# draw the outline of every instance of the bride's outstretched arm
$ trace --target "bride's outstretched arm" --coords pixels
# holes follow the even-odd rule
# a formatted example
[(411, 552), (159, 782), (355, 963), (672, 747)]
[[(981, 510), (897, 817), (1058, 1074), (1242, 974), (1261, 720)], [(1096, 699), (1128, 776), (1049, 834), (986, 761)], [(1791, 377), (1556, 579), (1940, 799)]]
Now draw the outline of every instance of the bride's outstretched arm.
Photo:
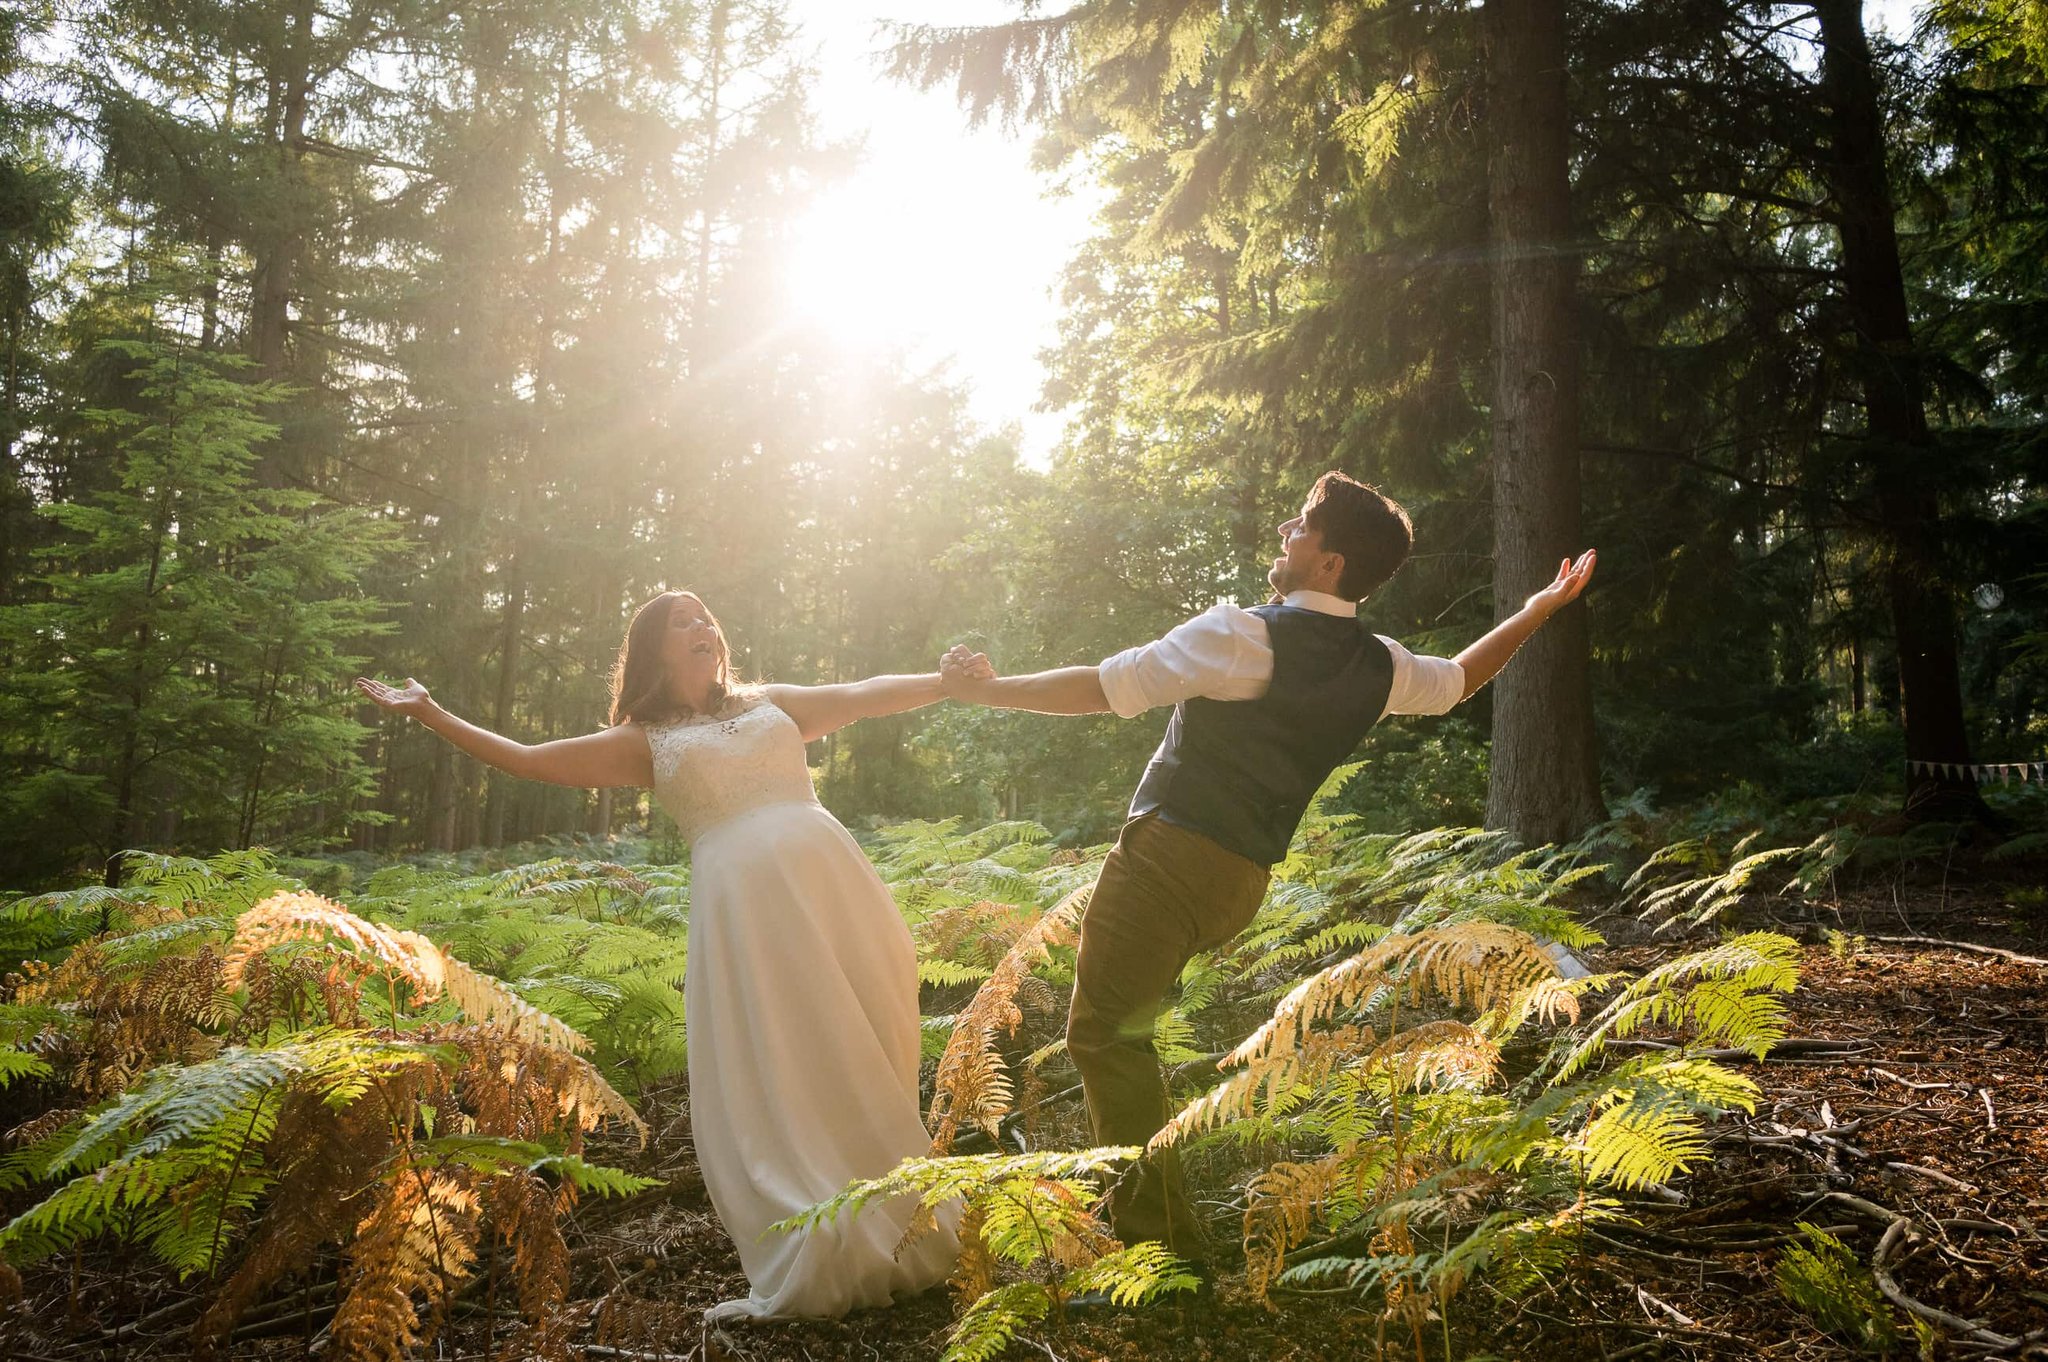
[(1022, 709), (1045, 714), (1068, 715), (1107, 713), (1112, 709), (1102, 685), (1098, 665), (1073, 666), (1020, 676), (997, 678), (992, 667), (981, 654), (970, 654), (960, 645), (942, 659), (942, 679), (948, 695), (957, 700), (998, 708)]
[(857, 682), (812, 686), (776, 684), (765, 687), (768, 698), (796, 722), (806, 742), (815, 740), (857, 720), (894, 714), (926, 706), (945, 698), (938, 673), (876, 676)]
[(634, 724), (621, 724), (593, 734), (536, 744), (523, 744), (458, 718), (435, 703), (425, 687), (410, 677), (402, 689), (360, 676), (355, 683), (358, 690), (381, 707), (412, 717), (466, 753), (514, 776), (555, 784), (591, 788), (651, 785), (652, 761), (646, 737)]

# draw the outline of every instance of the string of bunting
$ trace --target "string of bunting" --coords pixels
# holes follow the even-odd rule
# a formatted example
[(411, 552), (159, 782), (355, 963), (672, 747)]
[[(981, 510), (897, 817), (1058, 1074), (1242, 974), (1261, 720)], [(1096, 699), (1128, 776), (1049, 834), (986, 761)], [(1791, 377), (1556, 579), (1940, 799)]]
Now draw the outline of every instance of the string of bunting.
[(2008, 782), (2016, 776), (2023, 781), (2048, 781), (2048, 761), (1979, 764), (1908, 760), (1910, 773), (1934, 775), (1955, 779), (1971, 778), (1978, 783)]

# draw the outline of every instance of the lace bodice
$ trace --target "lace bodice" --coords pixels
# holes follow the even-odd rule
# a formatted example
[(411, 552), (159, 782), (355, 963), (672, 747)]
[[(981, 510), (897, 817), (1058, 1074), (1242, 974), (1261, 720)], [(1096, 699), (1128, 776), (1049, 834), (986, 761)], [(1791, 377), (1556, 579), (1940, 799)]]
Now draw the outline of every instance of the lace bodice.
[(648, 727), (646, 731), (652, 755), (655, 795), (689, 841), (694, 842), (709, 828), (730, 818), (768, 805), (817, 802), (806, 760), (804, 743), (796, 723), (765, 696), (736, 701), (717, 713)]

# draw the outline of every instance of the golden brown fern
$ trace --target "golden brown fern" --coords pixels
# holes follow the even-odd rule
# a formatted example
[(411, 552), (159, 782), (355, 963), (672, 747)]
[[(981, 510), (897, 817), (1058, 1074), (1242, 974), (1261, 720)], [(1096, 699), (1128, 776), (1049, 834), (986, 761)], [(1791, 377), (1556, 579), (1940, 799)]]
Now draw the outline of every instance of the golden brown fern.
[[(584, 1131), (609, 1118), (633, 1126), (644, 1144), (649, 1133), (635, 1110), (578, 1052), (587, 1050), (590, 1042), (564, 1023), (521, 999), (500, 981), (470, 968), (418, 933), (385, 928), (355, 915), (340, 905), (310, 893), (291, 892), (269, 896), (241, 917), (219, 973), (228, 988), (242, 986), (261, 952), (290, 942), (340, 940), (355, 953), (333, 956), (334, 962), (357, 961), (359, 969), (406, 981), (416, 1004), (431, 1004), (446, 995), (474, 1023), (489, 1028), (489, 1034), (524, 1047), (554, 1052), (573, 1062), (545, 1063), (523, 1049), (498, 1058), (515, 1072), (547, 1070), (547, 1086), (562, 1115), (574, 1114), (576, 1127)], [(456, 1030), (457, 1039), (482, 1034)]]
[(1265, 1106), (1275, 1106), (1288, 1091), (1317, 1087), (1332, 1073), (1378, 1045), (1378, 1034), (1370, 1025), (1349, 1025), (1327, 1031), (1298, 1034), (1294, 1047), (1265, 1056), (1230, 1075), (1225, 1081), (1192, 1101), (1152, 1138), (1153, 1148), (1175, 1143), (1185, 1135), (1250, 1114), (1263, 1095)]
[[(359, 1222), (345, 1259), (342, 1297), (332, 1323), (335, 1356), (369, 1362), (404, 1362), (410, 1351), (430, 1341), (445, 1311), (454, 1287), (475, 1265), (480, 1202), (468, 1176), (446, 1170), (405, 1166), (380, 1187), (381, 1197)], [(414, 1297), (424, 1297), (429, 1311), (423, 1320)]]
[(1398, 1089), (1412, 1089), (1429, 1084), (1475, 1089), (1485, 1087), (1499, 1074), (1500, 1050), (1488, 1037), (1462, 1021), (1436, 1020), (1410, 1027), (1388, 1038), (1362, 1056), (1352, 1068), (1359, 1073), (1387, 1072)]
[(1285, 1267), (1286, 1254), (1306, 1240), (1320, 1210), (1336, 1188), (1355, 1177), (1356, 1146), (1348, 1144), (1312, 1163), (1276, 1162), (1250, 1182), (1243, 1222), (1246, 1282), (1256, 1299), (1268, 1303), (1269, 1287)]
[(1014, 1033), (1024, 1019), (1017, 997), (1033, 967), (1049, 959), (1050, 947), (1075, 943), (1075, 925), (1091, 891), (1087, 887), (1067, 896), (1021, 932), (958, 1018), (938, 1068), (927, 1123), (934, 1127), (932, 1151), (941, 1155), (950, 1149), (963, 1121), (995, 1134), (1001, 1119), (1011, 1108), (1012, 1093), (1006, 1065), (997, 1047), (998, 1036)]
[(1354, 1023), (1319, 1031), (1317, 1025), (1385, 989), (1388, 998), (1413, 1004), (1433, 993), (1449, 1006), (1469, 1005), (1493, 1019), (1526, 1013), (1531, 1006), (1558, 1008), (1555, 965), (1526, 932), (1489, 922), (1465, 922), (1430, 928), (1413, 935), (1390, 936), (1303, 981), (1276, 1006), (1273, 1015), (1225, 1058), (1220, 1067), (1238, 1069), (1224, 1083), (1185, 1106), (1151, 1141), (1154, 1148), (1175, 1142), (1192, 1133), (1251, 1114), (1263, 1092), (1268, 1106), (1299, 1085), (1313, 1086), (1339, 1068), (1361, 1073), (1390, 1070), (1396, 1089), (1423, 1081), (1452, 1081), (1469, 1085), (1489, 1079), (1499, 1064), (1497, 1049), (1478, 1028), (1458, 1021), (1428, 1023), (1380, 1040), (1370, 1026)]
[(968, 905), (951, 906), (929, 914), (916, 929), (925, 957), (965, 961), (981, 967), (993, 967), (1032, 926), (1035, 920), (1029, 909), (985, 899)]
[(338, 938), (353, 954), (334, 957), (337, 962), (352, 961), (359, 969), (409, 983), (416, 1001), (429, 1004), (442, 993), (439, 948), (417, 933), (388, 929), (361, 918), (328, 899), (308, 892), (284, 892), (267, 897), (236, 919), (234, 933), (223, 966), (223, 982), (230, 990), (242, 987), (244, 972), (253, 956), (277, 946), (299, 941), (325, 942)]
[(969, 1307), (994, 1290), (996, 1282), (996, 1263), (982, 1235), (985, 1213), (979, 1204), (970, 1203), (962, 1216), (958, 1229), (961, 1252), (948, 1283), (962, 1309)]
[[(123, 1092), (140, 1074), (168, 1059), (197, 1060), (218, 1049), (218, 1040), (208, 1033), (231, 1016), (234, 1009), (220, 987), (220, 955), (209, 946), (190, 954), (161, 956), (132, 963), (99, 957), (90, 976), (71, 985), (77, 1009), (92, 1019), (77, 1047), (71, 1075), (73, 1086), (89, 1099), (97, 1100)], [(63, 996), (54, 985), (45, 995), (53, 1002)], [(66, 972), (61, 968), (49, 977), (56, 981)]]
[(560, 1226), (560, 1213), (567, 1210), (574, 1188), (566, 1182), (558, 1192), (531, 1173), (509, 1171), (489, 1179), (484, 1188), (484, 1208), (500, 1239), (513, 1250), (512, 1274), (524, 1327), (518, 1347), (519, 1354), (549, 1362), (569, 1362), (572, 1321), (565, 1310), (570, 1280), (570, 1254)]
[(1532, 985), (1558, 977), (1555, 965), (1526, 932), (1494, 922), (1470, 921), (1429, 928), (1412, 935), (1388, 936), (1353, 956), (1304, 980), (1275, 1008), (1274, 1015), (1233, 1052), (1227, 1063), (1248, 1063), (1293, 1045), (1298, 1034), (1337, 1010), (1354, 1006), (1369, 992), (1384, 987), (1395, 987), (1409, 1002), (1418, 1002), (1431, 991), (1452, 1007), (1467, 1005), (1484, 1012), (1512, 1005), (1517, 996)]
[(644, 1148), (651, 1132), (632, 1106), (586, 1059), (538, 1041), (486, 1025), (450, 1025), (422, 1029), (420, 1038), (454, 1044), (463, 1055), (455, 1080), (479, 1133), (518, 1140), (536, 1140), (559, 1134), (567, 1137), (569, 1153), (581, 1151), (582, 1135), (608, 1119), (632, 1127)]
[(194, 1327), (192, 1349), (196, 1362), (208, 1362), (225, 1343), (241, 1315), (283, 1277), (308, 1265), (321, 1245), (345, 1241), (390, 1165), (395, 1144), (416, 1118), (420, 1101), (446, 1098), (449, 1072), (438, 1065), (407, 1065), (377, 1079), (372, 1090), (353, 1103), (338, 1108), (314, 1090), (297, 1091), (287, 1095), (265, 1157), (279, 1175), (264, 1213), (248, 1233), (249, 1248)]

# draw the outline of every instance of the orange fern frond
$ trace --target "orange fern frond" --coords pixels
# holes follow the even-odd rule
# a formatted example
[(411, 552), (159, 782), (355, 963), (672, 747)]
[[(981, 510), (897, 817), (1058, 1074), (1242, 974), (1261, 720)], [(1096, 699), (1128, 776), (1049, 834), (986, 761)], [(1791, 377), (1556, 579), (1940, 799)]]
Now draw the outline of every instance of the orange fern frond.
[[(469, 1275), (475, 1264), (479, 1206), (478, 1194), (461, 1179), (441, 1170), (401, 1169), (386, 1185), (381, 1201), (360, 1221), (347, 1256), (342, 1285), (344, 1293), (332, 1323), (335, 1356), (375, 1362), (403, 1362), (411, 1351), (429, 1341), (457, 1283)], [(430, 1310), (424, 1323), (414, 1297), (423, 1296)]]
[(1091, 891), (1085, 887), (1068, 896), (1021, 932), (957, 1020), (938, 1067), (928, 1121), (935, 1129), (931, 1150), (939, 1155), (949, 1150), (963, 1121), (994, 1133), (1011, 1107), (1012, 1094), (1006, 1065), (997, 1049), (998, 1035), (1014, 1035), (1024, 1018), (1017, 998), (1034, 966), (1049, 960), (1051, 947), (1075, 943), (1075, 925)]
[(559, 1214), (572, 1190), (567, 1184), (557, 1193), (529, 1172), (507, 1172), (487, 1180), (484, 1204), (501, 1240), (513, 1249), (513, 1272), (524, 1329), (520, 1353), (547, 1362), (568, 1362), (573, 1322), (564, 1310), (570, 1282), (570, 1254), (560, 1228)]
[(1277, 1005), (1272, 1017), (1234, 1050), (1225, 1063), (1242, 1065), (1270, 1053), (1294, 1047), (1298, 1037), (1320, 1020), (1382, 988), (1394, 988), (1416, 1003), (1432, 991), (1451, 1006), (1469, 1005), (1483, 1012), (1508, 1003), (1521, 991), (1540, 981), (1557, 977), (1556, 966), (1528, 933), (1501, 924), (1470, 921), (1426, 929), (1413, 935), (1390, 936), (1303, 981)]
[(1501, 1053), (1491, 1040), (1467, 1024), (1452, 1019), (1424, 1023), (1392, 1035), (1368, 1053), (1354, 1067), (1360, 1072), (1390, 1070), (1396, 1087), (1413, 1088), (1427, 1084), (1442, 1084), (1471, 1089), (1483, 1088), (1498, 1076)]
[(986, 1211), (978, 1204), (970, 1201), (962, 1216), (959, 1228), (960, 1255), (948, 1283), (962, 1309), (971, 1306), (995, 1288), (996, 1263), (983, 1238), (982, 1232)]
[(411, 984), (416, 1002), (432, 1002), (442, 992), (439, 948), (417, 933), (391, 930), (365, 920), (332, 901), (307, 892), (284, 892), (266, 898), (238, 918), (223, 967), (223, 982), (228, 989), (240, 989), (248, 962), (257, 953), (295, 941), (325, 941), (338, 937), (369, 965)]
[(423, 1039), (455, 1044), (462, 1057), (454, 1078), (481, 1134), (521, 1140), (540, 1140), (557, 1135), (569, 1136), (569, 1153), (579, 1151), (583, 1134), (610, 1119), (632, 1127), (644, 1148), (651, 1132), (630, 1103), (583, 1057), (488, 1025), (429, 1027), (419, 1033)]
[(1248, 1187), (1248, 1201), (1243, 1220), (1247, 1283), (1256, 1299), (1272, 1308), (1268, 1294), (1271, 1284), (1285, 1268), (1286, 1254), (1306, 1240), (1323, 1206), (1336, 1189), (1354, 1177), (1355, 1148), (1348, 1145), (1312, 1163), (1277, 1162), (1255, 1178)]
[(440, 1102), (447, 1097), (448, 1074), (440, 1064), (405, 1065), (373, 1079), (372, 1090), (354, 1102), (338, 1108), (314, 1090), (294, 1091), (286, 1099), (264, 1157), (279, 1174), (265, 1212), (248, 1233), (249, 1247), (193, 1329), (192, 1348), (196, 1362), (210, 1362), (225, 1343), (241, 1315), (284, 1275), (304, 1268), (323, 1244), (341, 1242), (362, 1215), (362, 1200), (385, 1174), (397, 1137), (413, 1127), (421, 1100)]

